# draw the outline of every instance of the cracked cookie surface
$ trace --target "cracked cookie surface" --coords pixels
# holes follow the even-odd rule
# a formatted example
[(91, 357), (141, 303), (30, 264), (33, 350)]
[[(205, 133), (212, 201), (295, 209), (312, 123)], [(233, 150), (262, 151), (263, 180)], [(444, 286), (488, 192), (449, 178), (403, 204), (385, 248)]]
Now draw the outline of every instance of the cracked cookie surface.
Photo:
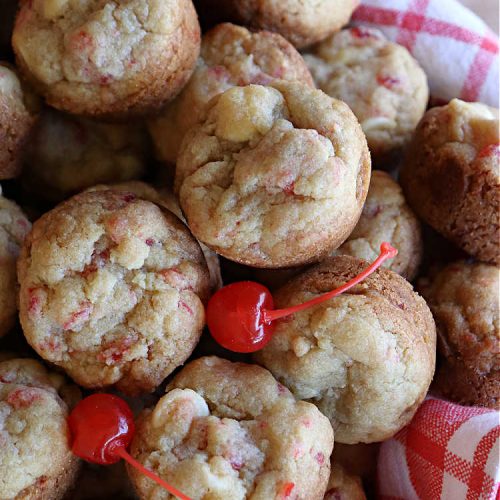
[(191, 0), (129, 0), (122, 2), (110, 0), (23, 0), (16, 21), (12, 40), (17, 62), (23, 72), (52, 106), (72, 113), (115, 118), (151, 112), (175, 96), (189, 78), (198, 57), (200, 38), (200, 30), (195, 10)]
[(264, 31), (252, 32), (243, 27), (225, 23), (214, 28), (203, 36), (200, 55), (196, 68), (190, 80), (179, 96), (165, 108), (160, 117), (150, 121), (150, 129), (160, 159), (170, 163), (175, 163), (182, 140), (188, 129), (200, 121), (207, 105), (212, 98), (234, 86), (243, 86), (251, 84), (265, 85), (279, 79), (302, 82), (313, 87), (312, 78), (302, 57), (289, 42), (277, 34)]
[[(258, 366), (231, 362), (215, 357), (205, 357), (189, 363), (167, 387), (167, 393), (153, 409), (144, 411), (138, 422), (137, 431), (130, 450), (133, 456), (191, 498), (198, 500), (209, 497), (214, 500), (266, 500), (273, 499), (322, 500), (328, 480), (330, 469), (329, 459), (333, 446), (333, 433), (328, 420), (313, 405), (295, 400), (290, 391), (276, 381), (268, 371)], [(141, 498), (172, 498), (144, 476), (129, 468), (129, 473)]]
[(367, 198), (360, 218), (357, 225), (344, 244), (339, 247), (332, 255), (349, 255), (372, 262), (379, 255), (381, 243), (385, 241), (390, 242), (398, 251), (398, 256), (385, 262), (383, 266), (401, 275), (410, 281), (415, 277), (422, 257), (423, 247), (420, 223), (406, 202), (400, 187), (387, 173), (375, 169), (372, 174)]
[(485, 262), (500, 264), (500, 170), (499, 117), (498, 110), (479, 103), (468, 103), (455, 99), (445, 106), (433, 108), (427, 112), (417, 128), (400, 172), (400, 181), (409, 204), (422, 219), (444, 236), (469, 254)]
[(374, 163), (378, 166), (382, 166), (385, 159), (389, 160), (407, 144), (426, 109), (429, 93), (426, 76), (418, 63), (404, 47), (388, 41), (380, 31), (371, 28), (355, 27), (335, 34), (312, 49), (312, 53), (304, 56), (318, 87), (328, 94), (347, 103), (359, 120), (367, 139)]
[[(158, 189), (142, 181), (131, 181), (109, 185), (100, 185), (94, 186), (89, 190), (104, 190), (109, 189), (132, 192), (140, 198), (150, 201), (169, 210), (185, 223), (185, 219), (177, 199), (172, 191), (168, 188)], [(215, 291), (223, 286), (220, 264), (218, 255), (201, 242), (198, 242), (203, 253), (206, 261), (210, 276), (210, 290)]]
[(420, 288), (432, 311), (437, 325), (440, 352), (442, 361), (436, 380), (436, 387), (447, 397), (462, 404), (486, 406), (498, 408), (500, 397), (500, 330), (498, 304), (498, 292), (500, 288), (499, 269), (495, 266), (482, 263), (471, 263), (460, 261), (447, 266), (430, 279), (422, 280)]
[[(254, 359), (269, 370), (299, 398), (313, 402), (332, 422), (336, 441), (349, 444), (380, 441), (389, 438), (410, 421), (414, 413), (426, 394), (434, 373), (436, 348), (435, 325), (429, 308), (407, 281), (392, 271), (380, 269), (360, 283), (342, 295), (278, 322), (272, 338), (265, 348), (254, 354)], [(349, 256), (340, 256), (330, 258), (295, 278), (274, 294), (276, 309), (304, 302), (342, 285), (366, 268), (366, 262)]]
[(364, 136), (356, 119), (347, 106), (320, 91), (295, 82), (279, 82), (267, 87), (254, 85), (232, 88), (212, 100), (205, 122), (190, 130), (184, 140), (178, 160), (176, 174), (176, 187), (180, 196), (180, 203), (190, 228), (198, 239), (226, 258), (255, 267), (288, 267), (316, 261), (338, 247), (348, 236), (358, 220), (367, 193), (370, 175), (370, 159)]
[(69, 430), (66, 419), (69, 411), (68, 407), (78, 399), (78, 389), (65, 385), (63, 377), (47, 371), (38, 361), (30, 359), (13, 359), (0, 362), (0, 498), (13, 499), (47, 499), (56, 500), (62, 498), (77, 476), (79, 461), (71, 452), (69, 446)]
[(209, 282), (207, 267), (200, 248), (186, 227), (172, 214), (130, 193), (110, 191), (83, 192), (61, 204), (37, 220), (24, 245), (18, 266), (20, 286), (20, 318), (26, 338), (41, 357), (65, 369), (72, 378), (84, 387), (95, 388), (114, 385), (126, 394), (135, 394), (153, 391), (167, 375), (186, 360), (198, 342), (204, 323), (204, 301), (208, 298)]
[(20, 208), (13, 202), (2, 196), (2, 191), (0, 186), (0, 337), (6, 334), (14, 326), (17, 314), (17, 307), (16, 300), (18, 288), (16, 273), (16, 262), (20, 252), (20, 248), (24, 239), (32, 226)]

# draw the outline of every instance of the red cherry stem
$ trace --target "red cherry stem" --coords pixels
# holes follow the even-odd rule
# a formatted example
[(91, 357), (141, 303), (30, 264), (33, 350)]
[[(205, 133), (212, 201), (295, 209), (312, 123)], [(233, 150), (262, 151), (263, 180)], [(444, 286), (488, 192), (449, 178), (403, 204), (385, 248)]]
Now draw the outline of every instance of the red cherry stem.
[(177, 497), (181, 500), (191, 500), (190, 498), (182, 493), (159, 477), (151, 471), (146, 468), (139, 462), (132, 457), (123, 447), (114, 450), (114, 453), (129, 463), (129, 464), (154, 481), (173, 495)]
[(399, 251), (386, 242), (382, 242), (380, 249), (380, 253), (376, 260), (358, 275), (343, 285), (335, 289), (320, 296), (303, 303), (285, 309), (267, 310), (263, 310), (263, 319), (264, 323), (269, 323), (275, 320), (285, 317), (326, 301), (345, 292), (363, 280), (377, 269), (388, 259), (395, 257)]

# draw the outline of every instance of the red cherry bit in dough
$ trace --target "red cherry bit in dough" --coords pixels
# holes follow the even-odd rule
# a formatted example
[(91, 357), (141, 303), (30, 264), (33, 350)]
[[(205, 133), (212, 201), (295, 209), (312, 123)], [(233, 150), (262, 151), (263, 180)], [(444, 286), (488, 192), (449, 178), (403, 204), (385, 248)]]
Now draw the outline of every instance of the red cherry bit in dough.
[(285, 499), (289, 498), (295, 486), (296, 485), (292, 482), (288, 482), (284, 484), (281, 491), (281, 497)]
[(481, 159), (482, 158), (487, 158), (485, 157), (493, 156), (500, 157), (500, 143), (495, 143), (497, 144), (491, 144), (485, 147), (478, 153), (477, 157)]
[(343, 293), (363, 280), (381, 266), (386, 259), (394, 258), (397, 254), (397, 250), (384, 241), (381, 245), (379, 257), (361, 273), (340, 287), (304, 303), (284, 309), (273, 310), (273, 299), (269, 290), (262, 285), (250, 281), (234, 283), (222, 288), (212, 296), (207, 306), (207, 324), (212, 335), (217, 342), (224, 347), (235, 352), (254, 352), (264, 347), (270, 340), (274, 331), (273, 321), (285, 317), (323, 302)]
[(98, 393), (81, 400), (72, 411), (68, 418), (68, 422), (72, 438), (72, 452), (84, 460), (102, 465), (109, 465), (117, 462), (122, 458), (134, 467), (175, 496), (182, 500), (190, 500), (190, 498), (180, 492), (150, 471), (130, 456), (126, 449), (132, 440), (135, 430), (133, 414), (127, 403), (119, 397), (110, 394)]

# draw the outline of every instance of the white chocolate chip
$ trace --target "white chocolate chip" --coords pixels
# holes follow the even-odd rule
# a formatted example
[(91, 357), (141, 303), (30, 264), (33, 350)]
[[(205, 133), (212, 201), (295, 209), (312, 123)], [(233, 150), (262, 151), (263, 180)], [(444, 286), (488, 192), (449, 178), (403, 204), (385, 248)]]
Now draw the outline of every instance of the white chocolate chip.
[(269, 131), (276, 120), (276, 115), (282, 112), (284, 100), (280, 92), (275, 89), (258, 86), (250, 86), (248, 87), (236, 87), (223, 94), (217, 104), (217, 113), (219, 117), (216, 127), (216, 134), (219, 138), (236, 142), (250, 141)]

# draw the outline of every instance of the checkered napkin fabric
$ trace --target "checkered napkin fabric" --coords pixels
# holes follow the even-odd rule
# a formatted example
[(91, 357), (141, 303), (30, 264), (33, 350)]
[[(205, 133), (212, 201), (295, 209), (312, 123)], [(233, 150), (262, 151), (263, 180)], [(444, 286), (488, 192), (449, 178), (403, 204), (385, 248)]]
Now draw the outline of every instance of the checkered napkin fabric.
[(468, 101), (479, 101), (492, 106), (499, 107), (499, 47), (498, 38), (480, 18), (456, 0), (362, 0), (353, 17), (354, 24), (365, 24), (381, 29), (389, 39), (405, 46), (421, 64), (427, 74), (432, 97), (446, 102), (455, 97)]
[(494, 500), (499, 498), (500, 473), (499, 462), (500, 415), (498, 411), (476, 407), (465, 407), (438, 399), (428, 398), (421, 406), (410, 424), (381, 446), (378, 464), (378, 498), (382, 500)]

